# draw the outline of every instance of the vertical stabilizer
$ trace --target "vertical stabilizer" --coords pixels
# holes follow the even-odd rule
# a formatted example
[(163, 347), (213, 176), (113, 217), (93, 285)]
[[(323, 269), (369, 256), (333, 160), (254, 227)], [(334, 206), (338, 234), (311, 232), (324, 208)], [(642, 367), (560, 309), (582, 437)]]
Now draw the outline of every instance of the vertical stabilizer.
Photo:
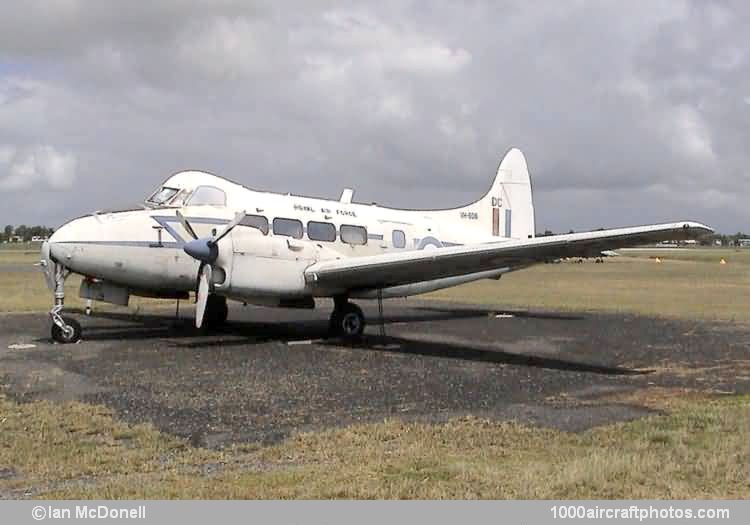
[(479, 200), (465, 207), (457, 209), (461, 217), (467, 217), (472, 220), (461, 223), (462, 227), (469, 228), (474, 232), (489, 236), (502, 238), (525, 239), (535, 237), (535, 220), (531, 180), (525, 157), (519, 149), (513, 148), (504, 157), (499, 165), (495, 179), (489, 191)]
[(531, 181), (525, 157), (519, 149), (514, 148), (509, 151), (502, 160), (497, 172), (495, 180), (489, 192), (477, 203), (482, 210), (491, 209), (492, 221), (491, 234), (495, 236), (523, 239), (535, 237), (535, 220)]

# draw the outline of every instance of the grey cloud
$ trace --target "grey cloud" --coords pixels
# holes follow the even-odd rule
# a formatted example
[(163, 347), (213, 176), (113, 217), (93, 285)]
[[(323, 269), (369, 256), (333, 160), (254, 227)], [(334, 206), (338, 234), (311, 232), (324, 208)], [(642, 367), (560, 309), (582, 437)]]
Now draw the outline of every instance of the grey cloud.
[(61, 152), (50, 146), (41, 146), (20, 150), (11, 145), (0, 145), (0, 169), (6, 173), (5, 177), (0, 177), (0, 189), (7, 192), (27, 190), (39, 185), (46, 185), (54, 189), (67, 189), (71, 187), (75, 179), (76, 174), (77, 160), (74, 155), (68, 152)]
[[(750, 190), (747, 149), (750, 78), (747, 53), (748, 8), (741, 2), (570, 2), (360, 3), (306, 2), (299, 5), (226, 1), (133, 3), (60, 1), (27, 2), (5, 8), (0, 27), (0, 127), (0, 143), (28, 152), (43, 145), (76, 158), (75, 187), (64, 190), (46, 184), (32, 195), (10, 186), (0, 187), (0, 195), (10, 197), (5, 222), (56, 222), (94, 209), (135, 203), (172, 172), (187, 168), (205, 169), (259, 188), (335, 197), (343, 186), (356, 186), (359, 199), (394, 205), (436, 207), (466, 203), (485, 190), (503, 153), (513, 145), (525, 150), (535, 181), (539, 226), (559, 230), (688, 217), (707, 221), (726, 231), (746, 227), (747, 218), (739, 195)], [(0, 164), (0, 181), (12, 176), (9, 163)]]

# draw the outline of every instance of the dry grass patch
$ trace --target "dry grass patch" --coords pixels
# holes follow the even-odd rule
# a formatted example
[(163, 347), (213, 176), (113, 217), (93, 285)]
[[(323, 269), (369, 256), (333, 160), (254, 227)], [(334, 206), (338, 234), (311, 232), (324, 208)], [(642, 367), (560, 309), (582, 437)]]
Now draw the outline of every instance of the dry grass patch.
[(0, 398), (0, 469), (14, 473), (0, 481), (0, 494), (17, 495), (29, 490), (32, 495), (47, 498), (691, 498), (750, 498), (750, 397), (703, 399), (687, 397), (671, 401), (673, 413), (573, 434), (515, 424), (465, 418), (438, 425), (390, 421), (321, 432), (299, 434), (278, 445), (267, 447), (248, 445), (217, 451), (190, 448), (184, 441), (160, 433), (147, 425), (131, 426), (115, 421), (107, 409), (74, 403), (59, 405), (43, 402), (19, 405)]
[[(698, 404), (704, 401), (707, 395), (707, 391), (690, 388), (676, 388), (651, 386), (646, 388), (640, 388), (628, 392), (602, 396), (590, 404), (603, 404), (618, 403), (645, 407), (653, 410), (670, 411), (692, 404)], [(712, 395), (720, 396), (725, 394), (712, 391)]]
[(674, 364), (668, 363), (664, 366), (650, 367), (648, 371), (652, 374), (667, 375), (671, 377), (690, 378), (700, 381), (722, 377), (731, 377), (737, 381), (741, 381), (750, 378), (750, 360), (744, 359), (738, 359), (719, 362), (712, 366), (690, 366), (677, 363)]

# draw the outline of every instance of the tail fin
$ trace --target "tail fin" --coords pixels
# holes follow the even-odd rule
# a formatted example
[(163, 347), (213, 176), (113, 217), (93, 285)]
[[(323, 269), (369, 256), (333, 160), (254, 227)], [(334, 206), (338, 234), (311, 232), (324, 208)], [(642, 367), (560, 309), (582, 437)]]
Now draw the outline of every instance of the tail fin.
[(534, 211), (531, 180), (525, 157), (519, 149), (513, 148), (505, 156), (501, 162), (492, 186), (487, 194), (475, 203), (461, 209), (461, 211), (474, 212), (478, 218), (477, 225), (488, 235), (518, 239), (534, 238), (535, 234), (535, 216)]
[(492, 235), (499, 236), (521, 239), (531, 238), (535, 236), (535, 219), (531, 180), (525, 157), (519, 149), (513, 148), (505, 156), (501, 162), (494, 182), (489, 192), (478, 203), (483, 211), (489, 209), (492, 216)]

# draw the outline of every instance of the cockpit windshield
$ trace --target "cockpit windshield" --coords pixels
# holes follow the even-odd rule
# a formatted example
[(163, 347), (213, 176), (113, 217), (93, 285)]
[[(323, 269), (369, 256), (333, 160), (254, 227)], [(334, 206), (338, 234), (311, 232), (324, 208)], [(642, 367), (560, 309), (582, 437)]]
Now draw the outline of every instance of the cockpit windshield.
[(226, 193), (218, 187), (203, 185), (196, 188), (191, 197), (187, 201), (187, 205), (194, 206), (204, 206), (208, 205), (213, 206), (226, 206)]
[(175, 196), (179, 191), (179, 189), (164, 186), (156, 191), (153, 195), (147, 199), (146, 203), (156, 206), (163, 206), (168, 204)]

